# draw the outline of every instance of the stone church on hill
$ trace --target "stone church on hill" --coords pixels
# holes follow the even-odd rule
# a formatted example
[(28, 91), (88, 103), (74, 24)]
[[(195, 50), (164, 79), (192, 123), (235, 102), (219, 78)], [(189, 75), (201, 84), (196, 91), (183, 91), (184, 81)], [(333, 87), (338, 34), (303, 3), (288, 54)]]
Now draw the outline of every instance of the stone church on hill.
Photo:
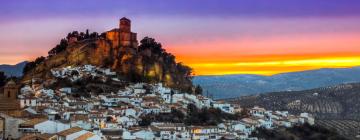
[(3, 87), (3, 91), (1, 95), (0, 93), (0, 111), (9, 111), (18, 110), (20, 107), (18, 99), (17, 101), (17, 97), (19, 90), (19, 86), (12, 80), (11, 80)]
[(114, 46), (118, 46), (125, 47), (129, 46), (136, 47), (138, 46), (137, 35), (137, 33), (135, 33), (131, 32), (131, 21), (128, 19), (124, 17), (122, 19), (121, 17), (119, 24), (119, 28), (116, 28), (106, 32), (106, 38), (110, 40)]

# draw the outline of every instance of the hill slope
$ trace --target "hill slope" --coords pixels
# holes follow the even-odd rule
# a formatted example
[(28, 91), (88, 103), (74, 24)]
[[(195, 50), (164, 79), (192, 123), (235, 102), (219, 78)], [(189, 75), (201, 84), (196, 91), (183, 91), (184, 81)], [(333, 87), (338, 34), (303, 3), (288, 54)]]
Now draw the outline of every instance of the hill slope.
[(244, 107), (252, 107), (256, 105), (259, 106), (267, 108), (265, 109), (278, 110), (286, 110), (292, 113), (308, 112), (313, 114), (316, 118), (315, 123), (320, 126), (330, 129), (338, 130), (337, 132), (346, 137), (350, 139), (358, 139), (360, 123), (360, 83), (353, 83), (351, 84), (344, 84), (340, 85), (314, 89), (301, 91), (289, 91), (269, 93), (257, 95), (245, 96), (239, 98), (227, 99), (227, 101), (239, 104)]
[(227, 98), (238, 97), (243, 95), (247, 95), (270, 92), (285, 91), (289, 91), (302, 90), (335, 85), (346, 83), (360, 82), (360, 73), (360, 67), (356, 67), (352, 68), (330, 69), (323, 69), (289, 73), (279, 74), (271, 76), (249, 75), (235, 75), (213, 76), (198, 76), (193, 79), (194, 84), (198, 84), (202, 86), (205, 91), (209, 91), (209, 93), (214, 95), (215, 98)]
[(251, 107), (256, 105), (264, 107), (268, 109), (275, 110), (287, 110), (293, 113), (308, 112), (314, 114), (316, 118), (323, 119), (340, 119), (359, 120), (360, 116), (360, 83), (354, 83), (352, 84), (344, 84), (340, 85), (301, 91), (292, 91), (276, 92), (257, 95), (245, 96), (238, 98), (230, 99), (226, 99), (229, 101), (240, 104), (245, 107)]

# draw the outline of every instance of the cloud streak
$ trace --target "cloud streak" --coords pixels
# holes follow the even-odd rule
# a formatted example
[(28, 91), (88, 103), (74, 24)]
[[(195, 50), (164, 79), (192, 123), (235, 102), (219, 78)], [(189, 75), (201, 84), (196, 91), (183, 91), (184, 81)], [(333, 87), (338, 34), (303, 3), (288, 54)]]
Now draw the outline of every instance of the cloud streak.
[(311, 0), (255, 0), (190, 0), (174, 0), (170, 1), (166, 0), (154, 0), (150, 1), (146, 0), (109, 0), (105, 1), (99, 0), (65, 0), (59, 1), (37, 0), (13, 0), (11, 1), (4, 1), (0, 6), (0, 17), (15, 18), (54, 17), (60, 17), (79, 16), (83, 17), (92, 16), (102, 16), (109, 15), (113, 16), (124, 15), (129, 15), (133, 16), (137, 15), (144, 16), (171, 16), (220, 17), (294, 17), (316, 17), (347, 16), (360, 16), (360, 1), (356, 0), (344, 0), (340, 1), (336, 0), (317, 1)]

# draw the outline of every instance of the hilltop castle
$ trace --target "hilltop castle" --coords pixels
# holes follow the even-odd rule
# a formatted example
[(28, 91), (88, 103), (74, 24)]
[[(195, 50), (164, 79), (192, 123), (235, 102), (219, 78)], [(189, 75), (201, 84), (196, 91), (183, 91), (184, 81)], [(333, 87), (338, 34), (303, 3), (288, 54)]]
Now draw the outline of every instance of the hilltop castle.
[(116, 28), (106, 32), (106, 38), (110, 40), (114, 46), (121, 46), (123, 47), (128, 46), (137, 47), (138, 45), (137, 37), (137, 33), (135, 33), (131, 32), (131, 21), (128, 19), (124, 17), (122, 19), (121, 17), (119, 24), (119, 28)]

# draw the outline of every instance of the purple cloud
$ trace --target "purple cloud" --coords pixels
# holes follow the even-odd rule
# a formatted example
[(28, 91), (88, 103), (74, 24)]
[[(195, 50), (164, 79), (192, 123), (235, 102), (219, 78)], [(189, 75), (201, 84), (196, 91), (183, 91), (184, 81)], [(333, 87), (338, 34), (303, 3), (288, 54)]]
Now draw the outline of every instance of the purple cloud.
[(360, 16), (360, 0), (328, 0), (324, 1), (308, 0), (170, 0), (120, 0), (109, 0), (105, 1), (101, 0), (65, 0), (59, 1), (37, 0), (24, 0), (26, 1), (15, 0), (1, 2), (0, 9), (0, 17), (9, 19), (16, 18), (60, 17), (67, 16), (102, 16), (106, 15), (115, 16), (121, 16), (125, 15), (130, 16), (142, 15), (149, 16), (172, 16), (176, 15), (183, 16), (201, 16), (224, 17), (305, 17), (350, 16)]

